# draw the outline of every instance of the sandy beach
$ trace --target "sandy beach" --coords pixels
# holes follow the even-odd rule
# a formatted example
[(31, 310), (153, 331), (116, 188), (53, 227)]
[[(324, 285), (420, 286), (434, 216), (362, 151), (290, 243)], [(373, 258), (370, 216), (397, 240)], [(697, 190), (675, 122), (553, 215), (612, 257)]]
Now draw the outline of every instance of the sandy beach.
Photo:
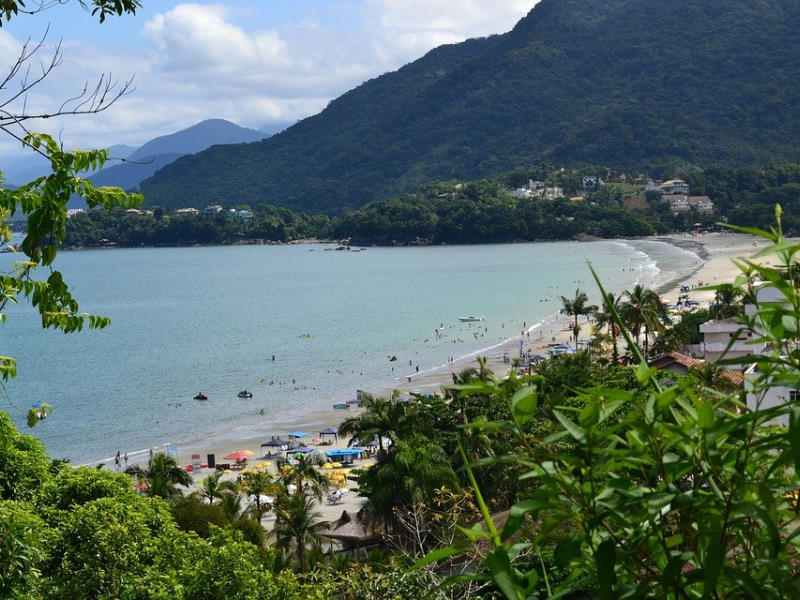
[[(656, 236), (653, 240), (670, 243), (695, 253), (704, 261), (697, 270), (677, 276), (674, 280), (662, 283), (658, 291), (668, 302), (676, 302), (681, 284), (688, 284), (694, 288), (733, 280), (739, 272), (731, 259), (749, 257), (766, 244), (748, 235), (729, 233), (707, 233), (698, 235)], [(301, 416), (279, 417), (260, 433), (232, 433), (183, 445), (179, 449), (179, 459), (182, 464), (190, 464), (191, 454), (200, 454), (204, 463), (207, 454), (215, 454), (217, 460), (234, 450), (250, 450), (257, 456), (263, 456), (261, 444), (272, 436), (285, 436), (289, 431), (301, 430), (310, 433), (309, 437), (302, 440), (308, 443), (324, 428), (337, 426), (358, 409), (338, 410), (329, 409), (311, 411)], [(567, 343), (570, 339), (569, 318), (556, 314), (541, 322), (526, 328), (523, 335), (516, 335), (494, 345), (485, 355), (489, 368), (502, 377), (511, 367), (502, 359), (505, 353), (512, 359), (519, 356), (521, 341), (523, 351), (529, 350), (535, 354), (544, 354), (538, 347), (552, 342)], [(364, 390), (374, 395), (389, 396), (395, 388), (403, 394), (416, 393), (435, 393), (443, 386), (452, 382), (452, 374), (475, 364), (475, 356), (469, 356), (447, 363), (447, 367), (413, 374), (393, 387), (373, 387), (365, 386)], [(713, 292), (696, 290), (691, 295), (703, 304), (713, 299)], [(588, 326), (582, 322), (581, 337), (588, 334)], [(143, 457), (131, 457), (132, 462)], [(343, 440), (338, 446), (347, 445)]]
[[(709, 233), (697, 235), (677, 235), (653, 238), (657, 241), (667, 242), (697, 254), (704, 262), (693, 272), (679, 274), (674, 279), (661, 283), (658, 292), (671, 303), (676, 303), (681, 285), (687, 284), (694, 288), (731, 281), (740, 273), (731, 260), (751, 256), (767, 243), (747, 235), (728, 233)], [(261, 444), (274, 436), (286, 437), (287, 432), (299, 430), (307, 432), (309, 436), (298, 441), (312, 446), (320, 431), (328, 427), (336, 428), (344, 419), (357, 413), (358, 409), (353, 407), (347, 410), (316, 410), (299, 417), (276, 419), (271, 427), (258, 434), (231, 434), (182, 446), (178, 456), (180, 464), (191, 464), (191, 454), (199, 454), (204, 464), (208, 454), (214, 454), (217, 462), (228, 462), (222, 458), (234, 450), (248, 450), (253, 452), (253, 461), (265, 455)], [(572, 334), (567, 316), (553, 315), (547, 319), (520, 331), (521, 333), (493, 346), (484, 354), (488, 365), (499, 377), (507, 374), (512, 364), (504, 361), (504, 354), (511, 359), (520, 355), (520, 350), (540, 354), (545, 352), (538, 347), (551, 343), (568, 343)], [(389, 396), (395, 388), (404, 396), (410, 393), (434, 393), (452, 382), (452, 374), (475, 364), (475, 355), (448, 362), (447, 367), (410, 375), (395, 387), (365, 387), (365, 391), (377, 396)], [(325, 519), (336, 519), (342, 510), (357, 511), (364, 502), (351, 482), (349, 488), (345, 493), (341, 504), (331, 505), (320, 503), (319, 509)], [(703, 305), (713, 298), (713, 292), (694, 290), (691, 295)], [(340, 439), (331, 446), (320, 446), (321, 451), (346, 446), (348, 440)], [(194, 474), (196, 481), (211, 473), (207, 468)], [(582, 321), (581, 337), (588, 334), (590, 328)], [(146, 460), (146, 456), (130, 457), (131, 463)], [(269, 526), (270, 516), (265, 518), (265, 525)]]

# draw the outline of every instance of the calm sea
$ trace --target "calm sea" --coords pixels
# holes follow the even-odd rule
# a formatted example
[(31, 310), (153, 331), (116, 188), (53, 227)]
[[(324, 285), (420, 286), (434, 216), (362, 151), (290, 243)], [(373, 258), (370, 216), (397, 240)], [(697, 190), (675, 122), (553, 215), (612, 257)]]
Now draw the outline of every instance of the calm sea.
[[(587, 291), (595, 302), (599, 296), (586, 264), (590, 261), (610, 289), (622, 290), (639, 281), (654, 286), (700, 264), (697, 255), (660, 242), (640, 241), (405, 248), (370, 248), (360, 252), (327, 251), (323, 245), (212, 247), (63, 252), (56, 261), (85, 311), (111, 316), (112, 324), (108, 329), (67, 335), (41, 329), (35, 314), (26, 307), (15, 308), (3, 328), (4, 352), (18, 358), (18, 377), (7, 389), (18, 410), (5, 405), (22, 431), (27, 408), (36, 402), (49, 402), (55, 414), (29, 431), (44, 441), (51, 455), (78, 463), (105, 459), (121, 449), (131, 452), (172, 442), (178, 444), (244, 428), (269, 431), (277, 420), (353, 398), (357, 389), (388, 388), (411, 373), (441, 367), (450, 356), (461, 357), (489, 347), (558, 312), (561, 295), (571, 296), (577, 287)], [(485, 316), (479, 327), (460, 323), (458, 316)], [(191, 400), (199, 390), (210, 396), (208, 403)], [(245, 387), (254, 393), (249, 401), (235, 397)], [(14, 258), (0, 254), (3, 267)]]

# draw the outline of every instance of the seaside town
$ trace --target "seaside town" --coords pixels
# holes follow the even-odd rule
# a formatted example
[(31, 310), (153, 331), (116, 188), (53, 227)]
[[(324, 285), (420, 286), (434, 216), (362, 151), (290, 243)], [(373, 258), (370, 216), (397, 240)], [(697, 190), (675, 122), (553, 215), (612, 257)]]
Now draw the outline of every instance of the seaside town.
[(541, 600), (799, 598), (800, 594), (800, 171), (797, 114), (800, 3), (733, 0), (538, 0), (483, 3), (310, 0), (305, 3), (115, 0), (41, 2), (6, 0), (0, 11), (0, 241), (0, 321), (6, 336), (0, 363), (0, 600)]

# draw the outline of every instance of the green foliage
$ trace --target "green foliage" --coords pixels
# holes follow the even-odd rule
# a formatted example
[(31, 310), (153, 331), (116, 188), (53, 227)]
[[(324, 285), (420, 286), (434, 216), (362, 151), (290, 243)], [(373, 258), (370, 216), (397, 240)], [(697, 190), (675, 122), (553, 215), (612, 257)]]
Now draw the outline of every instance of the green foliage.
[[(797, 408), (789, 403), (772, 406), (762, 403), (764, 395), (773, 385), (800, 385), (800, 357), (796, 349), (800, 316), (800, 291), (795, 280), (785, 278), (792, 271), (800, 245), (785, 241), (779, 226), (768, 233), (738, 228), (769, 239), (773, 244), (759, 255), (779, 258), (778, 268), (745, 261), (740, 265), (743, 273), (734, 285), (744, 291), (754, 273), (782, 294), (780, 301), (757, 305), (755, 312), (743, 319), (773, 350), (758, 359), (761, 374), (752, 382), (757, 408), (749, 411), (736, 397), (697, 387), (689, 378), (663, 389), (657, 371), (647, 368), (639, 351), (633, 353), (642, 361), (637, 370), (637, 390), (591, 387), (579, 391), (580, 408), (553, 411), (562, 427), (543, 440), (531, 440), (520, 455), (509, 458), (527, 467), (525, 477), (535, 482), (536, 490), (513, 507), (502, 531), (496, 532), (487, 516), (488, 531), (474, 536), (491, 544), (484, 562), (493, 582), (504, 598), (519, 600), (533, 594), (543, 573), (520, 553), (526, 548), (553, 548), (555, 561), (570, 573), (551, 590), (556, 598), (593, 586), (598, 598), (791, 598), (800, 592), (796, 570), (798, 559), (796, 528), (800, 425)], [(535, 534), (522, 545), (514, 539), (527, 517), (536, 521)], [(634, 342), (617, 312), (615, 321), (630, 343)], [(533, 416), (536, 404), (523, 405)]]
[(40, 518), (31, 513), (24, 502), (0, 500), (0, 597), (9, 599), (24, 598), (33, 593), (38, 587), (41, 575), (40, 566), (45, 557), (49, 541), (46, 526)]
[(132, 499), (135, 495), (129, 478), (122, 474), (115, 474), (108, 471), (87, 467), (79, 467), (75, 468), (64, 466), (55, 476), (47, 480), (42, 487), (42, 503), (60, 510), (69, 510), (97, 499), (106, 498), (115, 498), (123, 501)]
[(0, 411), (0, 500), (8, 500), (31, 501), (38, 497), (45, 482), (49, 475), (49, 461), (43, 445), (38, 439), (18, 433), (9, 416), (4, 412)]
[[(91, 14), (98, 17), (100, 23), (103, 23), (107, 17), (115, 15), (120, 16), (126, 13), (135, 14), (137, 8), (141, 7), (141, 0), (91, 0), (91, 3), (84, 0), (79, 0), (80, 5), (87, 10), (91, 7)], [(2, 27), (3, 23), (11, 20), (12, 16), (17, 17), (21, 8), (25, 12), (34, 12), (51, 7), (49, 5), (34, 1), (30, 3), (30, 7), (26, 6), (26, 0), (0, 0), (0, 27)]]

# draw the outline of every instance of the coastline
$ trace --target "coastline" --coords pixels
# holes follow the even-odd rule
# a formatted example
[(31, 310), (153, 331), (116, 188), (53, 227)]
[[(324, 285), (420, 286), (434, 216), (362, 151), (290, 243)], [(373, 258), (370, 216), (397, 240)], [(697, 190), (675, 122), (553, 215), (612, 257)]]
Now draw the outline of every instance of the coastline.
[[(533, 354), (545, 354), (539, 347), (553, 342), (564, 343), (569, 341), (571, 333), (568, 327), (568, 318), (555, 312), (538, 322), (527, 325), (523, 335), (517, 334), (450, 361), (449, 357), (441, 356), (436, 365), (419, 372), (400, 376), (391, 384), (365, 381), (362, 389), (375, 395), (386, 396), (396, 389), (402, 394), (435, 392), (452, 381), (452, 373), (475, 365), (475, 356), (486, 356), (488, 366), (499, 376), (506, 375), (512, 364), (502, 361), (505, 352), (512, 358), (518, 355), (521, 340), (525, 350), (530, 349)], [(289, 431), (302, 430), (309, 432), (310, 436), (301, 440), (307, 442), (326, 427), (337, 427), (347, 417), (356, 414), (357, 409), (335, 410), (330, 404), (328, 408), (311, 407), (304, 413), (267, 415), (262, 424), (257, 428), (247, 423), (197, 439), (176, 440), (180, 464), (190, 464), (192, 454), (199, 454), (205, 463), (207, 454), (215, 454), (218, 461), (233, 450), (246, 449), (254, 452), (254, 457), (263, 456), (260, 445), (274, 435), (284, 437)], [(623, 242), (636, 247), (637, 242), (657, 242), (669, 244), (696, 255), (700, 261), (697, 267), (676, 273), (665, 281), (658, 281), (657, 288), (665, 298), (675, 301), (681, 284), (688, 283), (695, 287), (703, 283), (732, 280), (738, 271), (729, 259), (750, 255), (756, 250), (751, 235), (732, 234), (702, 234), (698, 236), (661, 236)], [(130, 462), (146, 460), (148, 449), (128, 453)], [(695, 291), (692, 295), (703, 301), (713, 298), (713, 293)], [(589, 334), (585, 320), (581, 319), (581, 338)], [(342, 390), (339, 398), (352, 397), (356, 390)], [(105, 462), (113, 468), (113, 457), (91, 463)], [(509, 325), (513, 326), (513, 320), (505, 320)], [(155, 452), (164, 446), (154, 447)]]
[[(402, 394), (435, 392), (452, 382), (452, 374), (474, 365), (476, 356), (486, 356), (488, 367), (501, 377), (507, 375), (511, 365), (503, 361), (503, 354), (507, 353), (512, 357), (518, 353), (521, 340), (524, 347), (535, 353), (542, 353), (536, 347), (548, 343), (567, 343), (571, 336), (567, 317), (555, 313), (528, 327), (524, 336), (515, 335), (491, 346), (486, 350), (473, 352), (450, 363), (442, 360), (443, 365), (410, 376), (408, 380), (390, 386), (366, 385), (364, 390), (375, 395), (386, 396), (397, 390)], [(662, 242), (693, 253), (701, 260), (697, 267), (677, 274), (669, 279), (658, 283), (659, 293), (671, 302), (676, 300), (681, 285), (687, 283), (695, 287), (733, 279), (738, 272), (730, 259), (746, 257), (757, 251), (752, 236), (732, 233), (715, 233), (696, 236), (656, 236), (643, 241)], [(260, 444), (272, 435), (282, 435), (294, 429), (306, 430), (315, 438), (318, 431), (327, 427), (337, 427), (347, 417), (358, 413), (354, 407), (348, 410), (319, 409), (300, 415), (277, 417), (273, 422), (273, 431), (261, 433), (229, 431), (211, 439), (187, 441), (179, 450), (182, 464), (193, 453), (201, 455), (205, 463), (205, 455), (209, 453), (222, 456), (235, 449), (247, 449), (262, 457)], [(696, 291), (692, 294), (703, 302), (714, 298), (712, 292)], [(589, 333), (582, 320), (582, 333)]]

